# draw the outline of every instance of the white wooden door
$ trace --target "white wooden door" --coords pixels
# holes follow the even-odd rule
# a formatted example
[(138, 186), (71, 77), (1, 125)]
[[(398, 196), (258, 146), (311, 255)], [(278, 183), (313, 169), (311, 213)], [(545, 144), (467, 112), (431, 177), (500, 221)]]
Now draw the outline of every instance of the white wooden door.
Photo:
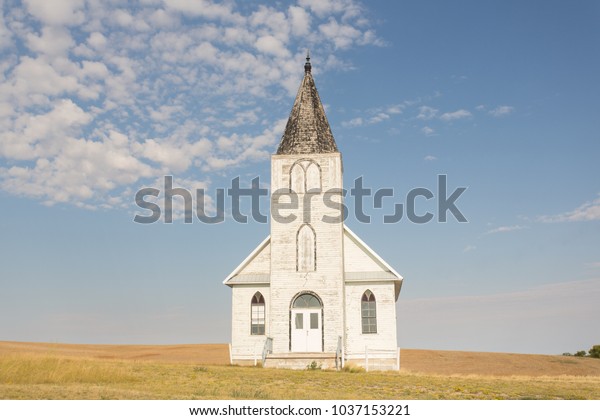
[(291, 322), (292, 332), (292, 352), (322, 352), (322, 332), (321, 309), (293, 309)]

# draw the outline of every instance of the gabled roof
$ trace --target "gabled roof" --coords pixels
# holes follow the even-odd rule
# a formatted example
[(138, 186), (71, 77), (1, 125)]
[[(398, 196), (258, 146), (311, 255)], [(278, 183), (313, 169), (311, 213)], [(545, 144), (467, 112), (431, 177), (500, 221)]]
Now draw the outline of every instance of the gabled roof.
[[(345, 283), (394, 282), (396, 298), (398, 298), (403, 281), (403, 277), (357, 236), (354, 232), (344, 225), (344, 279)], [(270, 235), (249, 254), (247, 258), (226, 277), (222, 284), (232, 287), (236, 285), (262, 284), (263, 285), (270, 284)]]
[(392, 274), (396, 279), (402, 280), (403, 278), (398, 272), (385, 261), (374, 251), (355, 234), (348, 226), (344, 224), (344, 232), (356, 243), (362, 248), (365, 253), (373, 259), (376, 263), (380, 265), (383, 270), (388, 272)]
[(243, 260), (241, 264), (237, 267), (227, 276), (222, 283), (231, 287), (233, 284), (245, 284), (268, 283), (270, 282), (270, 267), (265, 270), (260, 267), (256, 270), (245, 270), (252, 266), (252, 263), (264, 252), (269, 254), (264, 256), (268, 258), (268, 262), (270, 265), (270, 249), (268, 248), (270, 244), (270, 234)]
[(277, 151), (279, 155), (326, 153), (337, 152), (338, 150), (333, 136), (322, 104), (311, 73), (310, 58), (307, 54), (307, 61), (305, 65), (305, 74), (299, 89), (284, 132)]
[[(346, 283), (356, 283), (388, 281), (393, 281), (395, 286), (395, 295), (397, 300), (399, 295), (403, 281), (403, 277), (391, 266), (356, 235), (351, 229), (344, 225), (344, 234), (351, 242), (344, 245), (344, 277)], [(349, 243), (354, 245), (356, 252), (350, 255)], [(360, 268), (359, 270), (356, 265)]]

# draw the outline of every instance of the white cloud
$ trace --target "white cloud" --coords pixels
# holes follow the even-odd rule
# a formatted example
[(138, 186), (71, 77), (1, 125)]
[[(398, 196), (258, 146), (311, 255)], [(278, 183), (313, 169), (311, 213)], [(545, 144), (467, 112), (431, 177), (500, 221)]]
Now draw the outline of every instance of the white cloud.
[(223, 40), (228, 44), (233, 45), (239, 44), (243, 45), (254, 44), (256, 37), (256, 35), (245, 28), (237, 27), (229, 27), (225, 29)]
[[(179, 178), (209, 183), (213, 171), (229, 171), (251, 162), (269, 158), (285, 126), (283, 107), (289, 107), (300, 82), (306, 47), (310, 46), (315, 68), (320, 71), (352, 69), (352, 63), (335, 50), (369, 43), (377, 46), (377, 36), (352, 0), (286, 5), (258, 6), (225, 2), (174, 0), (141, 1), (135, 4), (76, 0), (31, 0), (9, 4), (10, 26), (0, 19), (0, 49), (18, 43), (22, 48), (1, 64), (0, 97), (0, 187), (9, 193), (31, 197), (48, 204), (67, 202), (85, 208), (131, 205), (133, 191), (169, 171)], [(379, 123), (402, 111), (402, 106), (391, 106), (374, 111), (352, 123), (369, 124)], [(318, 32), (321, 25), (332, 36), (318, 40)], [(200, 173), (206, 179), (197, 179), (192, 173)]]
[(171, 173), (169, 172), (180, 173), (188, 169), (192, 162), (194, 156), (188, 153), (190, 144), (183, 145), (179, 144), (170, 144), (152, 139), (147, 139), (139, 148), (142, 156), (160, 164), (166, 173)]
[(434, 161), (438, 159), (436, 156), (430, 155), (426, 155), (424, 158), (425, 161)]
[(82, 10), (84, 4), (84, 0), (23, 0), (27, 7), (28, 11), (42, 22), (49, 25), (74, 25), (84, 22), (84, 14)]
[[(12, 35), (8, 28), (6, 26), (4, 14), (4, 12), (3, 12), (1, 13), (0, 14), (0, 51), (3, 49), (8, 47), (12, 45)], [(0, 2), (0, 7), (2, 6), (2, 2)]]
[(401, 115), (405, 106), (404, 104), (397, 104), (384, 107), (380, 107), (368, 109), (364, 112), (370, 116), (368, 117), (357, 117), (347, 121), (344, 121), (340, 124), (344, 127), (354, 127), (377, 124), (391, 119), (395, 115)]
[(118, 9), (113, 12), (112, 17), (117, 24), (122, 27), (129, 27), (134, 22), (134, 18), (132, 16), (128, 11), (122, 9)]
[(600, 220), (600, 198), (596, 198), (595, 200), (585, 203), (573, 210), (556, 215), (544, 216), (539, 216), (536, 220), (543, 222), (551, 223), (556, 222), (572, 222), (595, 221)]
[(148, 20), (153, 26), (161, 28), (166, 28), (173, 27), (178, 24), (179, 20), (177, 16), (167, 12), (163, 9), (154, 10), (149, 16)]
[(419, 114), (417, 115), (417, 119), (426, 120), (434, 119), (438, 112), (438, 110), (434, 108), (427, 106), (420, 106), (419, 109)]
[(268, 36), (263, 36), (257, 39), (256, 44), (256, 48), (261, 52), (274, 55), (281, 57), (285, 57), (290, 55), (284, 44), (278, 39), (270, 35), (266, 35)]
[(400, 104), (396, 104), (398, 105), (393, 105), (388, 107), (386, 111), (389, 114), (402, 114), (404, 109), (404, 105)]
[(104, 63), (100, 62), (82, 61), (82, 65), (81, 74), (84, 78), (99, 79), (104, 79), (108, 77), (110, 73), (108, 69)]
[(450, 121), (454, 120), (467, 118), (472, 116), (472, 114), (468, 111), (464, 109), (460, 109), (458, 110), (453, 112), (449, 112), (445, 113), (440, 116), (440, 119), (446, 121)]
[(354, 7), (353, 3), (352, 1), (338, 0), (299, 0), (299, 4), (304, 7), (307, 7), (318, 16), (322, 18), (328, 15), (335, 14), (343, 12), (347, 9)]
[(435, 130), (427, 126), (424, 127), (420, 130), (427, 136), (433, 135), (435, 132)]
[(186, 15), (195, 16), (200, 16), (213, 19), (221, 19), (227, 21), (240, 21), (242, 17), (232, 11), (228, 4), (216, 4), (211, 1), (203, 0), (190, 1), (188, 0), (164, 0), (165, 7), (170, 10)]
[(37, 159), (34, 168), (13, 166), (0, 172), (0, 182), (3, 188), (15, 194), (41, 199), (47, 204), (53, 204), (57, 202), (68, 202), (79, 206), (94, 201), (94, 195), (103, 195), (119, 185), (128, 185), (143, 177), (151, 176), (154, 170), (134, 157), (126, 137), (113, 132), (102, 141), (91, 141), (67, 137), (57, 144), (58, 152), (42, 158)]
[(369, 123), (372, 124), (377, 124), (384, 121), (389, 119), (390, 117), (389, 115), (383, 112), (380, 112), (378, 113), (369, 119)]
[(528, 227), (529, 226), (517, 225), (513, 225), (511, 226), (501, 226), (487, 231), (486, 234), (492, 234), (509, 232), (518, 230), (527, 229)]
[(352, 26), (338, 23), (336, 19), (330, 18), (329, 22), (325, 24), (319, 25), (319, 31), (326, 37), (334, 42), (336, 48), (343, 49), (351, 47), (362, 35), (360, 31)]
[(89, 36), (87, 40), (87, 44), (97, 50), (102, 50), (105, 48), (107, 41), (106, 37), (101, 33), (99, 32), (92, 32)]
[(476, 246), (472, 245), (468, 245), (463, 249), (463, 253), (466, 253), (471, 252), (477, 249)]
[(356, 127), (364, 125), (365, 122), (364, 122), (363, 118), (359, 117), (357, 117), (348, 121), (344, 121), (340, 124), (345, 127)]
[(12, 70), (12, 76), (9, 80), (10, 85), (6, 86), (8, 93), (13, 96), (15, 102), (20, 105), (36, 104), (41, 105), (49, 103), (49, 97), (80, 92), (85, 90), (75, 75), (59, 71), (42, 59), (24, 56), (16, 67)]
[(310, 14), (306, 12), (303, 8), (295, 6), (290, 6), (288, 10), (291, 26), (291, 30), (294, 35), (300, 36), (304, 36), (308, 34), (310, 30), (311, 22)]
[(61, 27), (47, 26), (42, 29), (41, 37), (30, 33), (27, 37), (27, 41), (29, 49), (35, 52), (52, 56), (61, 55), (66, 55), (69, 48), (73, 46), (74, 42), (68, 29)]
[(502, 117), (510, 114), (514, 111), (514, 107), (510, 106), (502, 105), (504, 106), (499, 106), (494, 109), (489, 111), (488, 113), (493, 116), (496, 117)]
[(190, 56), (205, 63), (217, 64), (219, 60), (219, 49), (215, 47), (209, 42), (202, 42), (199, 46), (193, 47), (190, 51)]
[(264, 35), (264, 32), (267, 32), (281, 42), (286, 44), (289, 40), (290, 28), (293, 25), (288, 20), (284, 12), (275, 9), (271, 7), (260, 5), (257, 11), (253, 12), (249, 17), (248, 20), (251, 25), (259, 35)]

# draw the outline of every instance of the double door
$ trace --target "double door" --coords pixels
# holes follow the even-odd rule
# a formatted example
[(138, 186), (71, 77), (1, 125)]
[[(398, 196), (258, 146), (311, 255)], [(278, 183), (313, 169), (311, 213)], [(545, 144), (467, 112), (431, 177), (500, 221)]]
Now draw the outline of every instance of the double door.
[(291, 352), (322, 352), (322, 328), (321, 309), (292, 309), (291, 330), (292, 338)]

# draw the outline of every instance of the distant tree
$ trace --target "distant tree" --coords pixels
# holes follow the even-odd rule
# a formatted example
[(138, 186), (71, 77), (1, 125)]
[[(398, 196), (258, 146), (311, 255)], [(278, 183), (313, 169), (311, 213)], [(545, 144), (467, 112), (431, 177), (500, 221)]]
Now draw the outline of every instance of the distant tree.
[(585, 357), (586, 355), (586, 351), (582, 350), (581, 351), (577, 351), (574, 355), (574, 356), (579, 357)]
[(574, 355), (568, 352), (564, 352), (566, 353), (562, 353), (562, 356), (572, 356)]
[(594, 345), (589, 351), (589, 356), (593, 358), (600, 358), (600, 345)]

